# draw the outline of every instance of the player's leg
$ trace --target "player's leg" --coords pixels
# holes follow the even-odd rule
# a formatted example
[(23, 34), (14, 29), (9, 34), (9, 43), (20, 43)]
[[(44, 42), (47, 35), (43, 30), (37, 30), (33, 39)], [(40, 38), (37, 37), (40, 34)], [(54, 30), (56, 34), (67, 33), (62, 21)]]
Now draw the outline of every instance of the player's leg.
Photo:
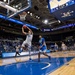
[(46, 52), (42, 52), (42, 54), (48, 57), (49, 57)]
[(29, 55), (29, 60), (31, 60), (31, 45), (29, 43), (28, 47)]
[(17, 54), (20, 55), (19, 51), (18, 50)]
[(51, 58), (52, 57), (46, 54), (48, 53), (44, 52), (43, 51), (43, 55), (47, 56), (49, 59), (50, 61)]
[(26, 44), (27, 44), (25, 40), (22, 44), (22, 46), (21, 50), (26, 50), (27, 46)]
[(17, 53), (15, 53), (15, 58), (17, 55)]
[(58, 50), (58, 48), (56, 47), (54, 49), (56, 53)]
[(40, 55), (41, 57), (42, 50), (39, 50), (38, 57), (38, 62), (40, 62)]
[(51, 57), (52, 56), (49, 56), (46, 52), (47, 49), (46, 48), (42, 48), (43, 50), (42, 49), (42, 54), (48, 57), (50, 61)]
[(40, 55), (41, 53), (39, 51), (38, 56), (38, 62), (40, 62)]
[(16, 57), (18, 53), (17, 54), (17, 50), (15, 56)]

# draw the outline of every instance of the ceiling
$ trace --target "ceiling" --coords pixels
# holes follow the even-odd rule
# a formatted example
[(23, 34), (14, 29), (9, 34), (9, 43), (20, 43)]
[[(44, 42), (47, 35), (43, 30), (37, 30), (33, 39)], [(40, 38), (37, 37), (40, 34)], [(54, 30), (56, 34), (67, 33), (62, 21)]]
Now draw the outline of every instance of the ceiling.
[[(48, 8), (48, 4), (47, 0), (31, 0), (32, 4), (32, 6), (29, 10), (25, 11), (27, 12), (26, 20), (22, 21), (27, 23), (33, 25), (39, 28), (39, 29), (48, 28), (54, 28), (64, 25), (71, 23), (74, 23), (75, 21), (75, 19), (71, 19), (67, 21), (62, 22), (64, 21), (61, 22), (57, 19), (50, 13)], [(16, 31), (16, 27), (18, 31), (21, 31), (21, 26), (20, 26), (17, 24), (7, 21), (6, 20), (0, 19), (0, 23), (2, 26), (3, 27), (4, 26), (13, 30), (13, 28), (15, 32)], [(15, 6), (20, 3), (23, 3), (24, 8), (26, 5), (27, 7), (27, 0), (10, 0), (10, 6)], [(0, 7), (0, 14), (7, 15), (7, 10), (4, 8)], [(18, 15), (17, 15), (13, 18), (20, 20), (20, 16)], [(47, 18), (48, 22), (47, 25), (46, 23), (45, 25), (44, 20), (46, 20)], [(0, 1), (4, 1), (5, 0), (0, 0)], [(6, 3), (8, 2), (7, 0)]]

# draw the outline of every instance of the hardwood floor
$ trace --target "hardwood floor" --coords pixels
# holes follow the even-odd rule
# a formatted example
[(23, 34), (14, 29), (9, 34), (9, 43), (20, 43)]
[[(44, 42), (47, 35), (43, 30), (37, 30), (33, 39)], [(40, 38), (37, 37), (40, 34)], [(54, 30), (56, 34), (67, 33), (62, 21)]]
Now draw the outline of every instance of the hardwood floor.
[(71, 61), (59, 68), (53, 72), (48, 75), (75, 75), (75, 59), (74, 57)]
[[(72, 59), (72, 60), (68, 62), (64, 65), (57, 69), (48, 75), (75, 75), (75, 58)], [(29, 56), (24, 56), (22, 57), (17, 57), (13, 58), (15, 57), (12, 58), (0, 59), (0, 66), (14, 63), (21, 62), (29, 60)], [(67, 51), (63, 52), (58, 52), (48, 53), (48, 55), (49, 55), (53, 58), (57, 57), (55, 58), (60, 57), (75, 57), (75, 51)], [(37, 55), (33, 55), (32, 58), (33, 59), (37, 59), (39, 57)], [(41, 54), (41, 58), (48, 58), (46, 57), (42, 55)]]

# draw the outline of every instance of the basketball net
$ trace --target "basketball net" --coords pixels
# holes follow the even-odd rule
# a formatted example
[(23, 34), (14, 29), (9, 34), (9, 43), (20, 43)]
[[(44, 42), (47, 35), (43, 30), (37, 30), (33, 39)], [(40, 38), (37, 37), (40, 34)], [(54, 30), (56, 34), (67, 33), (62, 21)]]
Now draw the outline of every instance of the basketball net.
[(21, 22), (22, 21), (26, 20), (27, 13), (25, 12), (21, 12), (23, 13), (19, 14)]

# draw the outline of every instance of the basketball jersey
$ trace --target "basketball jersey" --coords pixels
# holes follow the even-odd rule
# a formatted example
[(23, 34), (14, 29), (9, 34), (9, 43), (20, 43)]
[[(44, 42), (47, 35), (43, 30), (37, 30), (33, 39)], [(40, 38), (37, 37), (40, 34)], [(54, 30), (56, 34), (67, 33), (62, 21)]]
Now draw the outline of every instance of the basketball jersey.
[(62, 47), (65, 47), (65, 44), (62, 44)]
[[(40, 46), (42, 46), (45, 41), (44, 37), (43, 39), (42, 37), (39, 41)], [(46, 42), (45, 45), (43, 46), (46, 46)]]
[(16, 47), (16, 51), (18, 52), (19, 51), (19, 47)]
[[(42, 46), (42, 48), (39, 49), (43, 51), (43, 50), (46, 50), (48, 48), (46, 47), (45, 39), (44, 38), (42, 38), (39, 41), (40, 46)], [(45, 43), (45, 45), (42, 44)], [(42, 45), (43, 45), (43, 46)]]
[(55, 44), (55, 48), (58, 48), (58, 46), (59, 45)]
[(33, 35), (34, 34), (27, 34), (26, 39), (25, 41), (29, 43), (32, 41)]

